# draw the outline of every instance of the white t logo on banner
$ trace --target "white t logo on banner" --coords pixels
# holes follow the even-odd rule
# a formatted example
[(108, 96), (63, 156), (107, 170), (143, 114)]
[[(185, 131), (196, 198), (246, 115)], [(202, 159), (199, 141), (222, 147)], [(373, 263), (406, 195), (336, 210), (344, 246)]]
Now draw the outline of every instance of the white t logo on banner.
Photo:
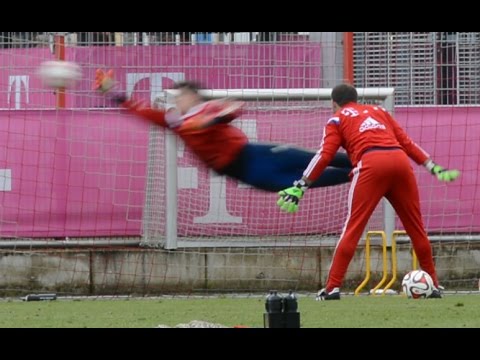
[(12, 176), (11, 169), (0, 169), (0, 191), (12, 191)]
[(29, 83), (30, 77), (27, 75), (10, 75), (9, 77), (8, 92), (7, 103), (11, 105), (12, 99), (12, 91), (14, 94), (14, 101), (15, 109), (21, 109), (21, 101), (22, 87), (24, 90), (26, 95), (25, 102), (29, 104)]
[(151, 103), (153, 104), (156, 98), (163, 94), (163, 78), (169, 79), (175, 82), (183, 81), (185, 77), (185, 73), (175, 72), (167, 72), (163, 73), (162, 72), (158, 73), (126, 73), (126, 94), (129, 98), (133, 93), (136, 84), (142, 80), (146, 79), (150, 79), (150, 95)]
[[(210, 171), (210, 177), (209, 208), (207, 214), (201, 217), (196, 217), (193, 222), (199, 224), (222, 223), (242, 223), (244, 218), (231, 215), (228, 211), (227, 206), (227, 201), (226, 188), (227, 178), (223, 176), (218, 176), (214, 171)], [(234, 124), (244, 131), (250, 141), (257, 141), (257, 125), (256, 120), (243, 119), (245, 120), (235, 121)], [(239, 184), (239, 188), (249, 188), (250, 186), (240, 183)]]

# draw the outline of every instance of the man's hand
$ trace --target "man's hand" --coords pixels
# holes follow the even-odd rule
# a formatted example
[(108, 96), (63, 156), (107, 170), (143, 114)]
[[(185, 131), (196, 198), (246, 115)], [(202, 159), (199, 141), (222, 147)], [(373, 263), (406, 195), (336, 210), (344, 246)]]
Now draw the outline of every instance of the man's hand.
[(240, 115), (245, 102), (222, 100), (208, 101), (205, 107), (205, 111), (197, 115), (190, 118), (184, 122), (183, 129), (186, 129), (194, 131), (204, 129), (219, 124), (225, 124), (231, 122)]
[(456, 180), (460, 175), (460, 171), (456, 170), (452, 170), (444, 169), (442, 166), (438, 165), (434, 165), (431, 171), (436, 176), (439, 181), (450, 182)]
[(214, 123), (228, 123), (232, 121), (241, 116), (245, 102), (239, 101), (234, 101), (226, 99), (220, 100), (215, 100), (207, 102), (205, 110), (205, 114), (211, 118), (211, 119), (215, 119)]
[(109, 92), (114, 86), (115, 85), (115, 81), (113, 78), (113, 70), (109, 70), (106, 72), (100, 69), (97, 69), (96, 71), (94, 84), (93, 89), (105, 93)]
[(436, 176), (439, 181), (448, 182), (449, 182), (456, 180), (460, 175), (460, 171), (458, 170), (452, 170), (446, 169), (441, 166), (437, 164), (433, 161), (433, 160), (429, 159), (424, 163), (424, 165), (432, 174)]
[(277, 204), (282, 210), (291, 213), (295, 213), (298, 209), (298, 205), (299, 201), (303, 196), (308, 187), (303, 179), (295, 182), (293, 187), (288, 188), (281, 191), (277, 194), (281, 197), (277, 202)]

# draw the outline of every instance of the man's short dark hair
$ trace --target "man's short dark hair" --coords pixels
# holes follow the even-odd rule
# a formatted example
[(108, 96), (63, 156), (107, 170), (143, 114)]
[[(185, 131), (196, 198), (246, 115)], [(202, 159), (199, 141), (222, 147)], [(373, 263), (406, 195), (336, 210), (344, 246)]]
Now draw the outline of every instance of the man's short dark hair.
[(351, 102), (357, 102), (358, 96), (356, 89), (352, 85), (346, 84), (340, 84), (335, 87), (332, 91), (331, 97), (333, 101), (339, 105), (341, 107)]
[(198, 94), (201, 87), (198, 83), (191, 81), (183, 81), (175, 83), (173, 88), (177, 90), (186, 90), (196, 94)]

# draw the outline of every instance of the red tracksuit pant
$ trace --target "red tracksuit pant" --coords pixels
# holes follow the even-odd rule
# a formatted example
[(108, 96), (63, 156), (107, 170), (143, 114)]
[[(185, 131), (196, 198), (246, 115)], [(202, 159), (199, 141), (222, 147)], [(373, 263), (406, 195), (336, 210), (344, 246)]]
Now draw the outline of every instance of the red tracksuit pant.
[(411, 240), (421, 268), (431, 276), (436, 287), (439, 285), (434, 265), (431, 246), (425, 231), (420, 210), (419, 195), (415, 176), (408, 157), (404, 151), (400, 150), (377, 150), (368, 152), (363, 155), (361, 160), (353, 171), (353, 177), (348, 197), (348, 212), (346, 222), (341, 236), (336, 248), (327, 281), (326, 287), (328, 291), (341, 286), (348, 267), (353, 257), (359, 241), (370, 217), (382, 197), (386, 197), (394, 208)]

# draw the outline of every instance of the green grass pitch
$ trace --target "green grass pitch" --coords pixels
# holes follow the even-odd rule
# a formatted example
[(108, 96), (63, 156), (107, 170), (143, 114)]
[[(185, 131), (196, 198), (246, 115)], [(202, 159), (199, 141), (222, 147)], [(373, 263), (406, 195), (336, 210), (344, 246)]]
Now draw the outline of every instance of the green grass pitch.
[[(172, 326), (197, 320), (223, 324), (229, 327), (239, 325), (262, 328), (265, 297), (226, 297), (140, 299), (94, 300), (60, 300), (49, 302), (0, 301), (0, 328), (22, 328), (27, 327), (56, 328), (73, 327), (106, 328), (131, 327), (154, 328), (161, 324)], [(374, 297), (363, 296), (359, 297), (345, 296), (339, 301), (318, 302), (311, 296), (301, 296), (299, 300), (299, 310), (301, 314), (301, 326), (307, 328), (342, 327), (346, 328), (373, 327), (401, 328), (406, 327), (420, 328), (429, 327), (449, 328), (454, 327), (480, 327), (480, 295), (447, 295), (443, 299), (409, 300), (400, 296)]]

